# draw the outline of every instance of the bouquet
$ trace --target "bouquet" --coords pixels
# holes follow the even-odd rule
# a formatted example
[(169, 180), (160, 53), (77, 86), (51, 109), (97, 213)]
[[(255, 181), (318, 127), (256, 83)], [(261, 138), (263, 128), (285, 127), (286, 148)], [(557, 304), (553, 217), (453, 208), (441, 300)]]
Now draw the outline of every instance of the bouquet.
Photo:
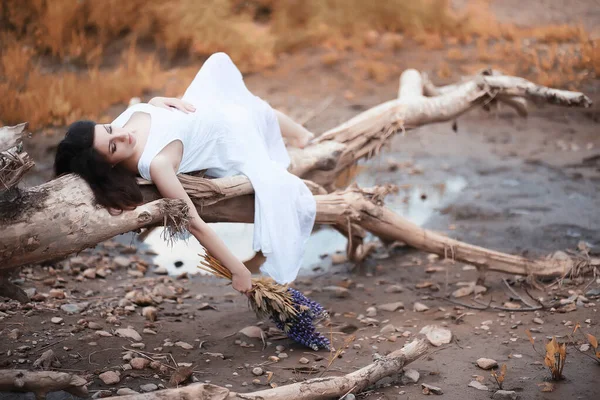
[[(256, 314), (258, 318), (263, 319), (267, 317), (273, 321), (279, 329), (283, 331), (288, 337), (297, 342), (316, 351), (323, 349), (330, 350), (331, 346), (329, 340), (317, 331), (315, 325), (322, 320), (330, 317), (324, 308), (318, 303), (309, 299), (297, 290), (277, 283), (270, 278), (252, 278), (252, 288), (247, 294), (250, 306)], [(232, 280), (232, 273), (216, 259), (209, 254), (205, 252), (198, 267), (218, 277)]]

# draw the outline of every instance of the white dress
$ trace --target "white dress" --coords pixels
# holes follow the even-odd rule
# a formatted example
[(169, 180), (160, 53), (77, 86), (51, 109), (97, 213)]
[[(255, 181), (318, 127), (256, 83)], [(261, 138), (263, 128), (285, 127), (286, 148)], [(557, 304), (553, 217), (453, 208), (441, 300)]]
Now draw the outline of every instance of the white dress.
[(184, 150), (178, 173), (206, 170), (211, 177), (222, 177), (240, 174), (247, 175), (255, 190), (255, 205), (253, 251), (261, 250), (267, 259), (260, 270), (280, 283), (288, 283), (295, 279), (302, 262), (305, 246), (314, 224), (316, 211), (316, 204), (313, 196), (302, 180), (286, 171), (290, 160), (284, 145), (276, 115), (269, 105), (246, 88), (240, 72), (226, 53), (216, 53), (206, 60), (182, 98), (196, 107), (196, 112), (187, 114), (177, 110), (172, 111), (147, 104), (137, 104), (130, 107), (113, 121), (113, 125), (123, 127), (134, 112), (145, 112), (151, 116), (151, 126), (148, 140), (138, 164), (139, 174), (150, 181), (150, 165), (155, 156), (170, 142), (180, 139)]

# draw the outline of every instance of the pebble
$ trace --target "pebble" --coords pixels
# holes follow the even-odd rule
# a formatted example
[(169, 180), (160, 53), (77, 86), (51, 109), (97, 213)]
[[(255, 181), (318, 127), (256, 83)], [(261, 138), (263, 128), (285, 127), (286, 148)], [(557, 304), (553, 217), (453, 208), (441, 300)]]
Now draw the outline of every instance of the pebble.
[(269, 361), (274, 362), (279, 362), (280, 358), (279, 360), (279, 357), (275, 356), (269, 356), (268, 359)]
[(252, 369), (252, 374), (256, 376), (260, 376), (263, 375), (264, 371), (263, 369), (259, 367), (256, 367)]
[(276, 351), (279, 352), (283, 352), (285, 350), (285, 346), (279, 345), (276, 346)]
[(421, 385), (424, 393), (432, 393), (438, 395), (442, 395), (443, 393), (442, 389), (438, 387), (431, 385), (423, 383)]
[(88, 324), (88, 328), (95, 330), (99, 330), (103, 328), (98, 324), (99, 323), (94, 322), (89, 322)]
[(51, 289), (49, 292), (49, 297), (59, 299), (63, 299), (66, 297), (65, 292), (61, 289)]
[(164, 266), (163, 268), (162, 266), (155, 269), (154, 268), (154, 273), (158, 275), (168, 275), (168, 271)]
[(484, 391), (488, 391), (489, 390), (488, 387), (479, 382), (475, 380), (473, 381), (471, 381), (468, 386), (480, 390)]
[(387, 334), (392, 333), (396, 331), (396, 328), (391, 324), (387, 324), (389, 325), (385, 325), (382, 329), (381, 327), (380, 333), (383, 334)]
[(95, 335), (102, 337), (111, 337), (114, 336), (110, 333), (106, 331), (102, 330), (97, 330), (99, 331), (95, 331)]
[(175, 346), (177, 346), (186, 350), (192, 350), (193, 348), (193, 346), (188, 343), (180, 341), (176, 342), (175, 341)]
[(152, 322), (156, 321), (157, 315), (157, 310), (156, 308), (151, 306), (147, 306), (142, 309), (142, 316), (147, 319), (147, 320)]
[(142, 337), (141, 336), (137, 331), (132, 328), (120, 328), (115, 331), (116, 336), (120, 337), (127, 338), (137, 341), (142, 341)]
[(60, 324), (64, 322), (63, 318), (57, 317), (53, 317), (52, 319), (51, 317), (51, 322), (55, 324)]
[(444, 344), (448, 344), (452, 339), (452, 334), (450, 330), (446, 328), (440, 327), (436, 325), (429, 325), (421, 328), (420, 334), (424, 334), (432, 345), (438, 347)]
[(119, 267), (123, 268), (127, 267), (131, 264), (131, 260), (129, 258), (122, 256), (118, 256), (114, 258), (113, 257), (113, 261), (117, 267)]
[(343, 287), (339, 286), (327, 286), (322, 289), (327, 292), (331, 292), (335, 297), (340, 298), (346, 298), (350, 296), (350, 291), (347, 289)]
[(392, 302), (394, 303), (389, 303), (378, 305), (377, 308), (378, 309), (382, 311), (386, 311), (391, 312), (397, 311), (399, 309), (404, 309), (404, 305), (403, 302)]
[(145, 384), (140, 386), (140, 390), (143, 392), (150, 392), (158, 390), (158, 386), (156, 384), (150, 383), (149, 384)]
[(129, 364), (130, 364), (133, 369), (137, 370), (141, 370), (145, 368), (150, 365), (150, 360), (146, 359), (147, 358), (136, 357), (131, 360)]
[(361, 345), (357, 343), (358, 344), (354, 344), (353, 347), (354, 349), (359, 350), (361, 349)]
[(545, 324), (543, 323), (545, 322), (541, 319), (536, 317), (536, 318), (533, 319), (533, 322), (539, 325)]
[(420, 375), (418, 371), (414, 369), (409, 369), (405, 371), (404, 372), (403, 377), (405, 382), (412, 383), (417, 383), (420, 377)]
[(282, 352), (278, 354), (278, 355), (280, 359), (284, 359), (288, 358), (288, 357), (287, 353)]
[(79, 313), (86, 309), (88, 307), (89, 303), (85, 302), (81, 303), (75, 303), (65, 304), (61, 306), (61, 310), (69, 314), (74, 314)]
[(308, 364), (310, 362), (307, 358), (303, 357), (301, 358), (300, 358), (298, 362), (301, 364)]
[(129, 388), (119, 388), (116, 393), (118, 396), (127, 395), (139, 394), (140, 393)]
[(107, 371), (105, 372), (100, 374), (99, 377), (102, 381), (104, 384), (111, 385), (118, 383), (120, 381), (120, 377), (119, 376), (116, 372), (112, 371)]
[(423, 312), (429, 310), (429, 307), (424, 304), (419, 302), (415, 302), (413, 308), (414, 311), (419, 312)]
[(143, 331), (143, 333), (147, 334), (156, 335), (157, 333), (157, 332), (149, 328), (144, 328)]
[(487, 358), (479, 358), (477, 361), (477, 365), (481, 368), (485, 370), (488, 370), (497, 367), (498, 365), (497, 361)]
[(366, 316), (369, 317), (373, 317), (377, 316), (377, 309), (374, 307), (368, 307), (366, 311)]
[(386, 293), (400, 293), (404, 290), (402, 286), (400, 285), (394, 284), (396, 285), (391, 285), (387, 287), (384, 291)]
[(516, 400), (520, 397), (519, 396), (515, 391), (502, 390), (498, 390), (493, 394), (492, 399), (497, 400)]

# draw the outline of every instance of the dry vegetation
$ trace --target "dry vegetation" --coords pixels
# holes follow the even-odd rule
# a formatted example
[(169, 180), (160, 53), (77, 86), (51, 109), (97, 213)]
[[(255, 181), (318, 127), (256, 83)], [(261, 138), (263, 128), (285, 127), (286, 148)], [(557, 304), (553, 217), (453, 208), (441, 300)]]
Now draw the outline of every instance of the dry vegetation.
[[(181, 80), (193, 77), (194, 68), (174, 69), (183, 60), (200, 60), (215, 51), (227, 51), (244, 72), (260, 70), (275, 65), (278, 54), (309, 46), (322, 46), (327, 49), (321, 59), (324, 65), (334, 68), (350, 53), (360, 57), (356, 64), (342, 72), (383, 83), (399, 71), (381, 58), (412, 43), (429, 50), (445, 49), (448, 61), (457, 65), (462, 73), (470, 73), (483, 65), (493, 65), (510, 73), (523, 75), (546, 85), (569, 87), (600, 73), (599, 40), (592, 41), (581, 26), (554, 26), (525, 29), (497, 22), (484, 1), (474, 2), (460, 15), (451, 11), (447, 0), (425, 0), (421, 1), (385, 0), (370, 2), (359, 0), (176, 0), (81, 1), (77, 0), (2, 0), (0, 11), (0, 89), (4, 95), (0, 99), (0, 122), (8, 125), (28, 120), (32, 129), (50, 125), (63, 125), (79, 118), (100, 118), (110, 105), (127, 102), (129, 98), (156, 89), (177, 94), (183, 88), (170, 84), (170, 78), (176, 70)], [(449, 78), (452, 74), (451, 66), (445, 62), (438, 67), (438, 77)]]

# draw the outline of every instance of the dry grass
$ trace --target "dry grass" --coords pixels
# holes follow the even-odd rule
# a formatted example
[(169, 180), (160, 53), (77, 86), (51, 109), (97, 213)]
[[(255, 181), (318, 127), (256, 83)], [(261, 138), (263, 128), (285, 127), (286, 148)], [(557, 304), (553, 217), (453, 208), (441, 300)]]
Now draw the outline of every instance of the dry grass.
[[(451, 63), (459, 63), (462, 70), (469, 69), (468, 61), (490, 65), (511, 73), (517, 73), (543, 84), (570, 87), (600, 72), (599, 40), (591, 41), (583, 27), (566, 25), (540, 27), (525, 29), (497, 22), (486, 0), (472, 1), (463, 13), (457, 14), (450, 9), (448, 0), (380, 0), (373, 2), (357, 0), (127, 0), (82, 1), (78, 0), (4, 0), (0, 13), (0, 86), (4, 95), (0, 100), (0, 123), (8, 124), (29, 121), (33, 130), (47, 125), (63, 125), (77, 118), (98, 118), (109, 106), (156, 89), (175, 95), (181, 94), (182, 88), (170, 78), (173, 74), (172, 61), (186, 59), (199, 60), (216, 51), (227, 51), (243, 72), (258, 71), (274, 65), (280, 53), (318, 44), (329, 50), (321, 59), (324, 65), (338, 68), (350, 51), (362, 58), (349, 73), (353, 73), (352, 82), (359, 82), (365, 77), (380, 83), (386, 82), (398, 71), (386, 65), (383, 56), (414, 43), (430, 51), (452, 47), (447, 54), (448, 63), (441, 63), (437, 71), (440, 78), (454, 78)], [(192, 78), (193, 71), (184, 70), (183, 76)], [(146, 51), (138, 51), (133, 43), (139, 43)]]

